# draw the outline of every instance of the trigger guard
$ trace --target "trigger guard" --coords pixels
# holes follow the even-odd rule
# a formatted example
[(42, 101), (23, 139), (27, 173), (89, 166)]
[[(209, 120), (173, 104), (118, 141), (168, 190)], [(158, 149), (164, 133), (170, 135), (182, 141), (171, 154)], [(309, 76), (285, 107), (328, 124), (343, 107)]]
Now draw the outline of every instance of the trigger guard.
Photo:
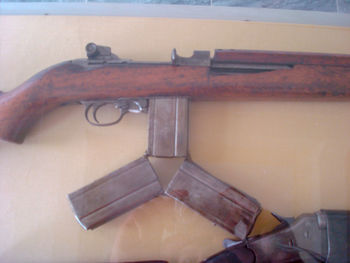
[(93, 104), (88, 104), (90, 105), (86, 106), (84, 114), (85, 116), (86, 121), (90, 124), (92, 125), (96, 125), (95, 123), (91, 122), (90, 118), (89, 117), (89, 112), (90, 110), (93, 106)]
[(100, 124), (100, 123), (97, 118), (97, 113), (99, 109), (105, 105), (106, 105), (106, 103), (103, 103), (93, 106), (93, 118), (95, 122), (95, 123)]
[[(107, 104), (108, 103), (103, 103), (96, 106), (95, 104), (90, 104), (86, 107), (85, 112), (85, 118), (89, 124), (93, 125), (94, 126), (110, 126), (119, 123), (122, 119), (127, 112), (128, 114), (128, 110), (122, 109), (120, 109), (120, 115), (117, 120), (107, 123), (100, 123), (97, 118), (97, 111), (103, 106)], [(90, 108), (94, 108), (93, 117), (95, 121), (96, 122), (91, 121), (89, 117), (89, 111), (92, 109)]]

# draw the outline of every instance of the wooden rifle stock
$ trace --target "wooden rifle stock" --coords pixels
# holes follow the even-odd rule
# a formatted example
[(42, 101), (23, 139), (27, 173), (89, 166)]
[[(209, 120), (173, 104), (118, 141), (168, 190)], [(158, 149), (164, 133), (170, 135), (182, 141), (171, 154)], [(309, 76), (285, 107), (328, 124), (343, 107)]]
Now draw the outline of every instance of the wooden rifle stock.
[(28, 129), (44, 114), (58, 107), (66, 104), (92, 100), (112, 100), (120, 98), (146, 98), (158, 96), (185, 96), (195, 100), (276, 99), (350, 99), (350, 55), (338, 55), (252, 51), (217, 50), (213, 58), (194, 55), (190, 58), (182, 58), (173, 53), (172, 63), (142, 63), (123, 61), (112, 54), (110, 58), (104, 60), (90, 55), (88, 59), (82, 59), (64, 62), (49, 68), (37, 74), (12, 91), (0, 94), (0, 138), (12, 142), (19, 143), (23, 142)]

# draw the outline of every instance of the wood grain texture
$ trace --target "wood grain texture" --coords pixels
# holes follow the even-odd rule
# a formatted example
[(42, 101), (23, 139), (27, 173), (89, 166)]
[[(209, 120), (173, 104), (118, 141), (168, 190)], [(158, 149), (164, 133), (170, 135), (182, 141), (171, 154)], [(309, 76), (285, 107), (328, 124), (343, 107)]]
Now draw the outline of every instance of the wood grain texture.
[(318, 65), (339, 66), (350, 67), (350, 56), (348, 55), (333, 54), (311, 53), (289, 52), (263, 51), (230, 50), (216, 50), (213, 61), (225, 61), (229, 60), (234, 62), (249, 63), (262, 63), (283, 64), (287, 64), (294, 65), (298, 64), (307, 65)]
[[(266, 99), (350, 99), (350, 77), (349, 56), (333, 58), (331, 55), (329, 61), (315, 56), (307, 59), (306, 65), (296, 64), (290, 69), (284, 69), (260, 73), (238, 74), (216, 74), (207, 67), (191, 66), (175, 66), (168, 64), (142, 63), (108, 64), (92, 68), (76, 61), (68, 61), (51, 67), (39, 73), (12, 91), (0, 95), (0, 138), (12, 142), (21, 143), (30, 127), (44, 114), (59, 106), (84, 100), (91, 100), (116, 99), (122, 97), (186, 96), (194, 100)], [(269, 62), (274, 61), (278, 58), (262, 53), (256, 53), (255, 62)], [(303, 62), (299, 57), (296, 61)]]

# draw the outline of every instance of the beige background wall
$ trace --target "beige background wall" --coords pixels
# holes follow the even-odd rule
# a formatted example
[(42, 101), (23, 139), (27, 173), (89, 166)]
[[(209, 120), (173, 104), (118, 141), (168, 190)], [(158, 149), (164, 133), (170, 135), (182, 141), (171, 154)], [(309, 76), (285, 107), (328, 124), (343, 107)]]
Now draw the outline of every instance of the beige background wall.
[[(159, 198), (93, 231), (85, 232), (75, 220), (65, 195), (137, 158), (144, 153), (147, 143), (147, 115), (127, 116), (121, 124), (107, 128), (90, 127), (84, 120), (82, 106), (65, 106), (45, 116), (34, 126), (22, 146), (0, 141), (0, 262), (40, 262), (55, 261), (59, 262), (129, 260), (159, 258), (177, 262), (196, 262), (221, 249), (221, 240), (230, 235), (183, 206), (165, 197)], [(214, 175), (257, 198), (264, 208), (286, 216), (294, 216), (304, 212), (312, 212), (321, 208), (350, 209), (350, 103), (322, 102), (200, 102), (192, 103), (190, 111), (190, 150), (192, 159)], [(169, 61), (171, 48), (176, 47), (180, 55), (190, 55), (193, 50), (223, 48), (350, 53), (350, 28), (343, 28), (246, 22), (168, 19), (101, 17), (1, 16), (0, 21), (0, 90), (9, 91), (40, 70), (61, 61), (85, 56), (83, 47), (90, 41), (110, 46), (119, 56), (136, 60)], [(153, 160), (163, 183), (167, 181), (180, 161), (174, 162)]]

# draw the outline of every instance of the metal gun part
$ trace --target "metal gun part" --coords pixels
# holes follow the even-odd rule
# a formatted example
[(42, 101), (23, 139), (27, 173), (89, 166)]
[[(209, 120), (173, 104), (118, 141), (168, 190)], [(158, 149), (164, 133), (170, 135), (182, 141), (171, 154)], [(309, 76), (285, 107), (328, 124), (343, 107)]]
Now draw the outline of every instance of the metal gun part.
[[(285, 220), (271, 232), (262, 235), (249, 238), (239, 243), (227, 241), (224, 242), (226, 249), (214, 255), (203, 261), (205, 263), (240, 262), (250, 263), (257, 262), (292, 263), (350, 263), (350, 211), (338, 210), (321, 210), (312, 214), (304, 214), (296, 218), (294, 222), (290, 224)], [(223, 261), (231, 258), (238, 258), (242, 261)]]
[[(121, 98), (114, 100), (101, 100), (81, 101), (81, 104), (85, 105), (85, 118), (89, 124), (96, 126), (110, 126), (119, 123), (127, 113), (147, 113), (148, 109), (148, 99), (142, 98), (131, 99), (125, 98)], [(108, 105), (112, 105), (120, 111), (118, 118), (114, 121), (106, 123), (101, 123), (98, 119), (97, 115), (98, 111)]]
[(186, 157), (188, 150), (188, 113), (189, 103), (188, 98), (182, 97), (159, 97), (150, 99), (149, 104), (149, 130), (147, 154), (151, 156), (160, 157)]
[(89, 229), (93, 229), (114, 218), (154, 198), (163, 193), (162, 187), (155, 172), (147, 158), (142, 157), (117, 170), (74, 192), (69, 194), (68, 198), (70, 202), (77, 220), (85, 230)]
[(255, 222), (257, 217), (261, 211), (261, 208), (257, 201), (233, 187), (221, 181), (202, 169), (197, 165), (189, 161), (185, 161), (175, 175), (169, 184), (165, 192), (169, 196), (183, 203), (199, 213), (216, 224), (222, 227), (241, 239), (245, 239), (250, 232)]
[(107, 46), (96, 45), (95, 43), (88, 43), (85, 48), (87, 57), (88, 57), (88, 64), (90, 65), (103, 64), (107, 63), (108, 64), (118, 64), (130, 62), (131, 60), (120, 59), (119, 57), (111, 52), (111, 48)]

